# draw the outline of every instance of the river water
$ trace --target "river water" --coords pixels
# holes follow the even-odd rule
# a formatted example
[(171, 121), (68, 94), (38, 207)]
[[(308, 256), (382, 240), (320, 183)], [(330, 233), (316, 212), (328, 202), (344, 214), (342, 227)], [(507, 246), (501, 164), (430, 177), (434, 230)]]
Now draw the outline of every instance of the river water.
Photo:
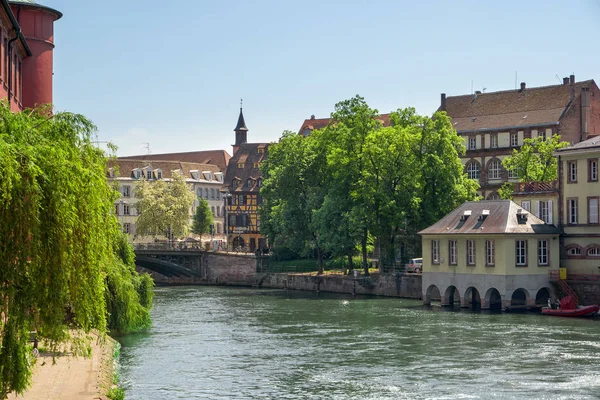
[(122, 339), (120, 374), (128, 400), (203, 399), (594, 399), (600, 398), (600, 319), (566, 319), (530, 314), (499, 314), (463, 310), (451, 311), (437, 307), (425, 308), (420, 301), (391, 298), (352, 297), (320, 293), (217, 287), (172, 287), (157, 289), (153, 314), (153, 326), (148, 333), (130, 335)]

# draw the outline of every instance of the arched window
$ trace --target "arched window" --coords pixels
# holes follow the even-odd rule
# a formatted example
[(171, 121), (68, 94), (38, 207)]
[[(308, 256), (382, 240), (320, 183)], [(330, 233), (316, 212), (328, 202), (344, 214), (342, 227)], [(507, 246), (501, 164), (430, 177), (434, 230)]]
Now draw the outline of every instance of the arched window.
[(588, 249), (587, 254), (590, 257), (600, 257), (600, 247), (596, 247)]
[(477, 181), (480, 177), (480, 164), (474, 161), (467, 164), (467, 174), (469, 179), (477, 179)]
[(495, 193), (491, 193), (487, 198), (487, 200), (500, 200), (500, 198), (498, 194), (498, 193), (493, 192)]
[(581, 249), (578, 247), (574, 247), (567, 249), (567, 255), (570, 256), (577, 256), (581, 255)]
[(488, 179), (500, 179), (501, 177), (501, 165), (500, 160), (496, 159), (493, 159), (489, 162), (488, 167)]

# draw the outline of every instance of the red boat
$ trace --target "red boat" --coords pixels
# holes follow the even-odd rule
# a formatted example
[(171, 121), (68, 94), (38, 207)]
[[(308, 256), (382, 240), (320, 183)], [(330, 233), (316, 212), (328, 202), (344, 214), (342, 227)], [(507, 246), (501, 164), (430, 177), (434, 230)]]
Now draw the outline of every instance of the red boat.
[(548, 315), (568, 317), (590, 317), (597, 313), (600, 309), (599, 305), (577, 306), (575, 299), (571, 296), (566, 296), (565, 298), (561, 299), (560, 304), (557, 308), (545, 307), (542, 308), (542, 314)]

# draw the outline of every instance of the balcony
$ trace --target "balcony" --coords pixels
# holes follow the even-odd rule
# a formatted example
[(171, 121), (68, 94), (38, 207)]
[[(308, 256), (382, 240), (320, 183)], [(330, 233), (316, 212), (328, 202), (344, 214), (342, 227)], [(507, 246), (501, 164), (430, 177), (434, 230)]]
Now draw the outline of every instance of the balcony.
[(515, 183), (514, 187), (514, 191), (513, 195), (524, 195), (548, 193), (558, 193), (558, 180), (548, 182), (521, 182)]

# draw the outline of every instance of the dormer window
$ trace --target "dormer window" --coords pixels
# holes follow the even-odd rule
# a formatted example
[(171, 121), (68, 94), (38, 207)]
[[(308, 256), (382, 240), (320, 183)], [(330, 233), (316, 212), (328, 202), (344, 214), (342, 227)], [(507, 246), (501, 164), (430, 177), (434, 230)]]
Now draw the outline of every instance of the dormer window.
[(256, 162), (255, 162), (253, 166), (255, 168), (253, 169), (258, 169), (260, 167), (260, 163)]
[(134, 178), (139, 179), (142, 177), (142, 171), (138, 168), (134, 169), (133, 168), (132, 173)]
[(110, 178), (114, 178), (114, 168), (109, 168), (108, 173), (108, 177)]
[(160, 169), (155, 169), (154, 171), (156, 179), (162, 179), (162, 170)]
[(233, 188), (237, 188), (238, 186), (238, 181), (239, 180), (236, 179), (232, 180), (232, 186)]
[(219, 182), (223, 182), (223, 173), (221, 172), (216, 172), (214, 175), (217, 181)]
[(241, 169), (245, 168), (245, 163), (238, 163), (237, 166), (240, 170)]
[(247, 187), (250, 188), (252, 187), (254, 183), (253, 180), (254, 179), (248, 179), (247, 182)]
[(193, 179), (197, 180), (200, 179), (200, 171), (198, 170), (191, 170), (190, 173)]
[(147, 169), (146, 172), (146, 179), (150, 180), (153, 179), (152, 169), (151, 171), (151, 169)]
[(212, 181), (213, 177), (212, 172), (210, 171), (203, 171), (202, 174), (203, 172), (204, 179), (208, 181)]
[(257, 151), (259, 154), (263, 154), (264, 152), (264, 148), (259, 147), (257, 150)]

